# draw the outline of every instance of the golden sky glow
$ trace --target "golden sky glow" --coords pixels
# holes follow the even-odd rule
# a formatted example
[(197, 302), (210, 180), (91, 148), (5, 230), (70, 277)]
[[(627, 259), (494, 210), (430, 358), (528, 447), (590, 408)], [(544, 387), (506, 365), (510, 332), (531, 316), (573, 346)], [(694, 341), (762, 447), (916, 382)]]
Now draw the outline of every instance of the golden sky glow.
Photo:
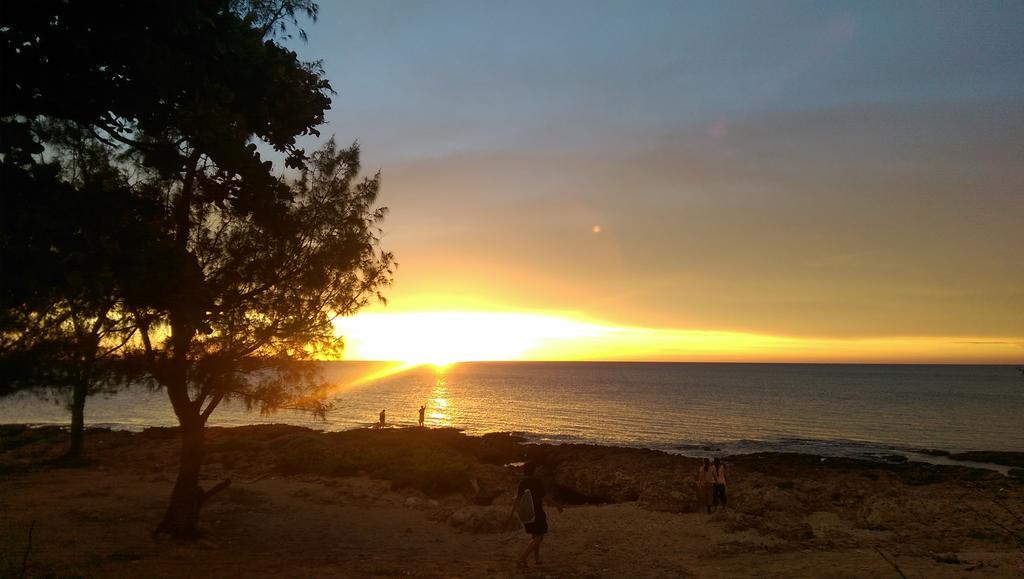
[(461, 361), (546, 360), (606, 360), (752, 362), (917, 362), (1010, 363), (1024, 352), (1024, 342), (958, 337), (902, 337), (842, 339), (774, 336), (739, 332), (647, 328), (609, 325), (568, 314), (453, 311), (433, 312), (365, 313), (335, 321), (338, 333), (346, 337), (346, 359), (402, 361), (401, 369), (417, 364), (445, 365)]
[(325, 62), (327, 75), (341, 85), (323, 133), (360, 141), (364, 168), (383, 171), (382, 204), (390, 207), (381, 242), (400, 262), (387, 305), (341, 322), (352, 359), (395, 358), (411, 361), (529, 359), (1024, 363), (1024, 163), (1024, 86), (1020, 2), (985, 7), (957, 2), (926, 10), (913, 3), (820, 3), (813, 9), (787, 3), (649, 2), (639, 11), (629, 3), (548, 2), (542, 12), (520, 3), (421, 3), (401, 11), (380, 2), (323, 3), (318, 26), (332, 30), (295, 47), (305, 60)]

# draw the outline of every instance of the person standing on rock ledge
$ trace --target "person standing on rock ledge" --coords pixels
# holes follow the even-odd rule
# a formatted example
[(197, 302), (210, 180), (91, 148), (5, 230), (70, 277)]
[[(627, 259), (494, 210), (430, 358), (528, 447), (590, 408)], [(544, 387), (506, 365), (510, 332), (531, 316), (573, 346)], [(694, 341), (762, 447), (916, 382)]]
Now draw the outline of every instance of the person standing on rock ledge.
[(383, 427), (385, 426), (386, 422), (386, 409), (382, 409), (380, 413), (379, 414), (379, 422), (378, 426), (382, 428)]
[(713, 462), (714, 483), (713, 488), (713, 503), (716, 508), (720, 503), (724, 511), (727, 504), (726, 470), (723, 463), (716, 457)]
[[(517, 499), (528, 491), (533, 499), (534, 517), (532, 521), (524, 524), (527, 534), (531, 535), (531, 540), (517, 561), (516, 566), (524, 569), (527, 565), (527, 560), (531, 552), (534, 553), (535, 561), (537, 565), (541, 564), (539, 549), (545, 535), (548, 531), (547, 519), (543, 507), (545, 502), (557, 508), (559, 512), (563, 512), (563, 506), (547, 495), (543, 481), (535, 476), (536, 470), (536, 463), (528, 462), (523, 465), (525, 478), (520, 482), (516, 496)], [(514, 499), (512, 516), (515, 514), (516, 501)]]
[(423, 428), (425, 419), (425, 405), (421, 405), (418, 412), (418, 425)]
[(697, 491), (699, 503), (705, 507), (707, 513), (710, 514), (712, 509), (713, 499), (714, 474), (709, 458), (703, 458), (702, 463), (698, 470), (697, 479)]

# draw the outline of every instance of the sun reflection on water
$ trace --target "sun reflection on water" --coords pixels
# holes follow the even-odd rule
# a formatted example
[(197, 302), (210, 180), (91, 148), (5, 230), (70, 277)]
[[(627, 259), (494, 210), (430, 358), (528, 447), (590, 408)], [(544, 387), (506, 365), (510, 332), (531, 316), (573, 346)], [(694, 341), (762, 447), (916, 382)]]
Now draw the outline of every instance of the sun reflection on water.
[(443, 368), (437, 368), (438, 375), (431, 393), (431, 399), (429, 403), (429, 407), (431, 411), (429, 415), (433, 426), (449, 427), (453, 424), (450, 406), (450, 401), (445, 376), (443, 372)]

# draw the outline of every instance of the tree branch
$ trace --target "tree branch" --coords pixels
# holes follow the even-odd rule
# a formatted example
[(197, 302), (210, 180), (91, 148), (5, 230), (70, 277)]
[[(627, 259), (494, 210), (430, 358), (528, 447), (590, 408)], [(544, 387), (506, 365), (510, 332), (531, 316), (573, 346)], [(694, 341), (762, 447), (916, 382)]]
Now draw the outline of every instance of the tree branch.
[(159, 382), (160, 379), (159, 373), (157, 367), (155, 355), (148, 332), (149, 328), (149, 320), (143, 319), (136, 311), (135, 315), (138, 321), (138, 326), (141, 338), (144, 348), (145, 357), (151, 373)]
[(201, 419), (204, 424), (212, 413), (223, 399), (225, 395), (225, 391), (219, 391), (211, 398), (209, 403), (201, 413)]
[(97, 357), (102, 359), (113, 354), (123, 348), (132, 338), (138, 330), (137, 328), (132, 328), (126, 335), (124, 339), (115, 346), (108, 349)]

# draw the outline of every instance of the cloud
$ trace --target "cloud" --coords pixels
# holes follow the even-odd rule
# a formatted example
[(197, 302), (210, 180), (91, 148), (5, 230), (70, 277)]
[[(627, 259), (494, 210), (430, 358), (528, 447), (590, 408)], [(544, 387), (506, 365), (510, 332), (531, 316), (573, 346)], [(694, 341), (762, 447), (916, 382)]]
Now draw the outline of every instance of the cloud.
[[(506, 302), (542, 308), (593, 308), (593, 313), (624, 323), (701, 327), (800, 335), (874, 336), (910, 333), (917, 335), (1011, 335), (1024, 325), (1024, 276), (1013, 248), (1024, 246), (1017, 216), (1024, 213), (1024, 176), (1013, 152), (1024, 149), (1024, 109), (1005, 102), (951, 104), (854, 106), (729, 120), (726, 143), (710, 142), (704, 123), (560, 147), (541, 138), (537, 147), (478, 151), (395, 165), (385, 171), (385, 202), (394, 209), (386, 227), (403, 264), (422, 263), (415, 275), (431, 275), (430, 287), (471, 285)], [(595, 222), (604, 229), (600, 237), (588, 233)], [(427, 280), (402, 280), (398, 283), (421, 287)]]

